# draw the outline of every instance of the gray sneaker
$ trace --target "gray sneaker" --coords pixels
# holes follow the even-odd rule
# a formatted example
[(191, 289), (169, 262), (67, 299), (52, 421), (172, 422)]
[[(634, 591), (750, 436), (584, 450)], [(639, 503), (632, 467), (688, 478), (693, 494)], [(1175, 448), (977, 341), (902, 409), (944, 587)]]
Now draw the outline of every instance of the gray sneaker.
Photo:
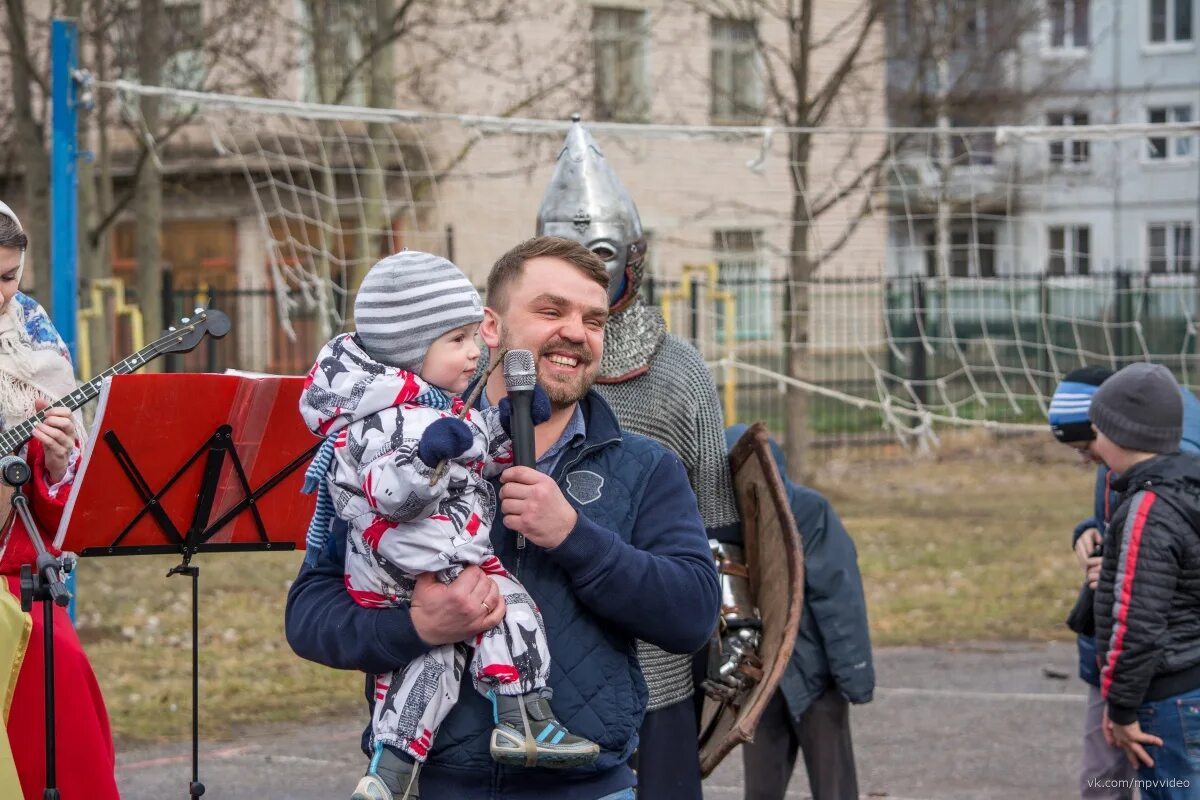
[(372, 769), (359, 782), (350, 800), (420, 800), (418, 781), (420, 765), (400, 757), (393, 751), (380, 745), (376, 745), (381, 751), (378, 756), (372, 763)]
[(394, 795), (381, 778), (373, 774), (368, 774), (360, 780), (354, 792), (351, 796), (351, 800), (395, 800)]
[(495, 761), (507, 765), (554, 768), (571, 768), (585, 766), (595, 761), (599, 754), (599, 747), (596, 743), (571, 733), (555, 717), (548, 700), (550, 693), (548, 688), (518, 696), (492, 695), (496, 725), (490, 737), (490, 754)]

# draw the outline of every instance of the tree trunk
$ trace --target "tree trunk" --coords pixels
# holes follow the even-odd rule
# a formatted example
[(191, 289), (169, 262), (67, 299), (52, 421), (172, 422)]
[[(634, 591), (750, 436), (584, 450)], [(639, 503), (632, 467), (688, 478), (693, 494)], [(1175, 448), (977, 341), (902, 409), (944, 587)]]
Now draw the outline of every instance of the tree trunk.
[[(390, 222), (385, 201), (386, 195), (385, 172), (390, 144), (389, 132), (385, 123), (372, 123), (367, 127), (372, 146), (368, 155), (369, 163), (363, 186), (363, 203), (364, 221), (354, 273), (348, 276), (347, 291), (354, 293), (372, 264), (379, 258), (397, 249), (389, 236)], [(369, 84), (369, 105), (378, 108), (391, 108), (394, 104), (394, 47), (390, 43), (377, 51), (368, 66)], [(373, 36), (390, 36), (394, 6), (393, 0), (374, 0)], [(370, 42), (370, 33), (365, 39)]]
[[(331, 161), (327, 148), (320, 147), (322, 161), (318, 169), (320, 193), (313, 201), (318, 222), (315, 233), (321, 250), (314, 257), (316, 286), (315, 295), (318, 341), (325, 341), (332, 337), (338, 323), (338, 315), (333, 306), (334, 288), (331, 259), (335, 246), (340, 257), (345, 253), (330, 231), (340, 231), (335, 164)], [(308, 18), (306, 32), (311, 54), (311, 61), (318, 102), (325, 104), (337, 103), (336, 87), (330, 86), (330, 71), (326, 65), (338, 55), (330, 52), (329, 37), (323, 35), (326, 4), (320, 0), (304, 0)], [(334, 141), (337, 131), (337, 122), (322, 120), (317, 123), (318, 136), (322, 142)]]
[[(97, 193), (95, 157), (85, 157), (91, 146), (90, 137), (93, 117), (82, 108), (77, 116), (77, 138), (79, 157), (77, 162), (78, 202), (78, 275), (81, 291), (80, 310), (92, 309), (90, 294), (86, 290), (98, 276), (98, 254), (91, 233), (99, 222), (100, 211)], [(87, 363), (90, 374), (80, 374), (83, 379), (89, 379), (109, 365), (106, 345), (111, 323), (101, 307), (99, 317), (80, 322), (81, 326), (87, 325), (88, 353), (76, 352), (79, 364)], [(90, 54), (85, 51), (84, 26), (82, 0), (67, 0), (64, 9), (65, 16), (78, 20), (80, 31), (80, 59), (86, 63)], [(102, 42), (92, 36), (92, 53), (98, 53), (102, 48)], [(81, 330), (79, 340), (84, 338)]]
[(23, 166), (24, 205), (22, 223), (30, 240), (23, 283), (25, 291), (37, 293), (39, 301), (52, 314), (50, 283), (50, 164), (45, 142), (44, 123), (35, 117), (31, 88), (34, 84), (30, 51), (28, 45), (24, 0), (5, 0), (7, 15), (6, 35), (8, 39), (12, 81), (11, 86), (14, 125), (20, 160)]
[(951, 327), (950, 288), (949, 284), (951, 252), (950, 198), (948, 194), (953, 168), (953, 154), (951, 138), (951, 123), (948, 104), (950, 83), (948, 57), (942, 53), (937, 60), (937, 91), (935, 95), (937, 132), (936, 148), (937, 170), (939, 181), (935, 222), (935, 261), (937, 294), (940, 312), (938, 337), (950, 336)]
[[(786, 375), (801, 380), (806, 378), (809, 365), (809, 334), (811, 281), (816, 267), (809, 249), (811, 219), (805, 197), (808, 180), (808, 166), (812, 142), (810, 134), (792, 132), (789, 136), (789, 152), (792, 165), (793, 195), (789, 266), (789, 305), (786, 316)], [(808, 481), (813, 469), (811, 454), (811, 435), (809, 423), (809, 397), (807, 391), (790, 385), (786, 394), (786, 432), (785, 453), (788, 470), (798, 480)]]
[[(152, 155), (144, 160), (137, 177), (135, 204), (137, 222), (136, 245), (138, 272), (138, 298), (143, 317), (144, 336), (147, 342), (157, 338), (163, 329), (162, 280), (162, 181), (156, 160)], [(159, 85), (161, 81), (162, 51), (162, 0), (140, 0), (140, 29), (138, 39), (139, 80), (145, 85)], [(146, 128), (152, 135), (157, 132), (159, 121), (159, 98), (145, 95), (140, 98), (142, 115)], [(157, 362), (152, 362), (149, 369), (154, 370)]]
[[(109, 118), (109, 93), (99, 90), (95, 95), (96, 108), (94, 114), (80, 116), (81, 121), (90, 118), (96, 121), (95, 138), (96, 150), (88, 171), (88, 181), (84, 180), (83, 162), (80, 167), (81, 187), (87, 186), (93, 214), (84, 216), (82, 207), (84, 200), (81, 192), (81, 219), (88, 221), (86, 236), (81, 238), (90, 254), (87, 276), (91, 280), (106, 280), (112, 277), (112, 260), (109, 245), (110, 226), (98, 230), (99, 223), (108, 217), (114, 204), (108, 129), (105, 123)], [(116, 328), (115, 321), (105, 309), (91, 327), (91, 345), (90, 353), (93, 370), (98, 372), (114, 362), (113, 343)], [(99, 28), (94, 31), (91, 56), (96, 76), (100, 80), (108, 80), (106, 30)]]

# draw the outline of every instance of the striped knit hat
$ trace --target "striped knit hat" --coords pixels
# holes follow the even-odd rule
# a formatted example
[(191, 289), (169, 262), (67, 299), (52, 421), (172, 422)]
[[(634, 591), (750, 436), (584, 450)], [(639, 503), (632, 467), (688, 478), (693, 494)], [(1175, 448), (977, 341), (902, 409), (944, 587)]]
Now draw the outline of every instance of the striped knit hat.
[(479, 294), (467, 278), (454, 264), (442, 257), (416, 251), (405, 250), (380, 260), (368, 272), (356, 295), (354, 309), (357, 339), (367, 354), (380, 363), (418, 374), (430, 345), (440, 336), (459, 327), (483, 321), (483, 307)]
[(1115, 373), (1103, 367), (1084, 367), (1068, 373), (1057, 388), (1051, 400), (1049, 412), (1049, 420), (1052, 431), (1058, 440), (1063, 443), (1090, 441), (1095, 438), (1089, 418), (1089, 410), (1092, 399), (1101, 384)]

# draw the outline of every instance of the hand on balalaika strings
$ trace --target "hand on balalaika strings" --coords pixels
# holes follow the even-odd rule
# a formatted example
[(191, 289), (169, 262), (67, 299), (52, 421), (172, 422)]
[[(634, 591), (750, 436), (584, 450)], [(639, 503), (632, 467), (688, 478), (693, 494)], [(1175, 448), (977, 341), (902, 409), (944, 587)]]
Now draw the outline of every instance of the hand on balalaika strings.
[[(70, 459), (77, 447), (76, 430), (71, 411), (63, 406), (51, 407), (49, 401), (39, 398), (35, 400), (35, 410), (42, 418), (32, 428), (32, 438), (37, 439), (42, 445), (46, 484), (53, 486), (63, 480), (70, 466)], [(0, 518), (6, 519), (11, 509), (11, 502), (14, 488), (0, 480)]]
[(59, 483), (65, 476), (70, 465), (70, 458), (76, 447), (77, 435), (72, 414), (67, 408), (60, 406), (51, 408), (49, 402), (39, 398), (35, 403), (35, 410), (44, 412), (42, 421), (33, 428), (33, 437), (42, 443), (47, 482), (51, 485)]

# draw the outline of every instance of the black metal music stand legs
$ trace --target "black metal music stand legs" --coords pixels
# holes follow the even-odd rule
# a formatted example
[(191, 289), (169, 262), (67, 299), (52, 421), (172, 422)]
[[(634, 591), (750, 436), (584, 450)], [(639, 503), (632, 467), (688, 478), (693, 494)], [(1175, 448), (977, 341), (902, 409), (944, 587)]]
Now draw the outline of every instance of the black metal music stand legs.
[(15, 488), (10, 503), (26, 529), (36, 553), (36, 566), (27, 564), (20, 566), (21, 609), (32, 613), (33, 602), (42, 604), (44, 675), (46, 776), (43, 800), (59, 800), (56, 766), (56, 729), (53, 610), (55, 605), (66, 607), (71, 597), (61, 579), (62, 562), (48, 552), (28, 508), (28, 501), (19, 488), (30, 479), (31, 473), (24, 461), (15, 456), (6, 456), (0, 465), (0, 481)]
[(200, 798), (205, 792), (205, 787), (199, 778), (199, 696), (198, 655), (199, 651), (198, 588), (199, 567), (185, 562), (168, 571), (168, 577), (175, 575), (187, 575), (191, 577), (192, 593), (192, 776), (189, 785), (189, 798)]

